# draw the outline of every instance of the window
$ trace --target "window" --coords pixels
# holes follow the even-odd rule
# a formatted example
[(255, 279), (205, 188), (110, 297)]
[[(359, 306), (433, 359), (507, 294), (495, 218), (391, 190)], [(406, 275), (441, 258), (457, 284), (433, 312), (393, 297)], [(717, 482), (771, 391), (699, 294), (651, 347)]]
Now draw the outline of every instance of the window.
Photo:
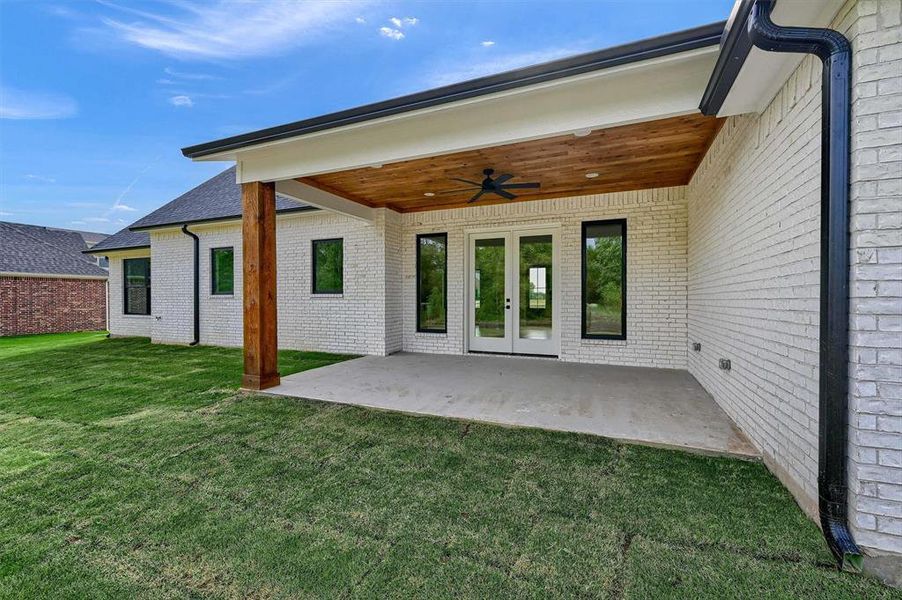
[(132, 315), (149, 315), (151, 306), (150, 258), (135, 258), (123, 260), (124, 284), (124, 313)]
[(547, 268), (543, 266), (529, 268), (528, 278), (529, 282), (528, 299), (528, 307), (531, 309), (546, 309), (547, 283)]
[(317, 294), (343, 294), (343, 239), (313, 240), (312, 245), (313, 262), (312, 267), (312, 293)]
[(232, 247), (211, 248), (211, 269), (212, 291), (212, 295), (232, 295), (234, 291), (234, 252)]
[(589, 222), (583, 223), (582, 236), (582, 338), (599, 339), (626, 339), (626, 220), (616, 220)]
[(427, 332), (446, 333), (447, 329), (446, 321), (447, 305), (446, 301), (447, 279), (447, 233), (417, 235), (416, 271), (417, 317), (417, 332)]

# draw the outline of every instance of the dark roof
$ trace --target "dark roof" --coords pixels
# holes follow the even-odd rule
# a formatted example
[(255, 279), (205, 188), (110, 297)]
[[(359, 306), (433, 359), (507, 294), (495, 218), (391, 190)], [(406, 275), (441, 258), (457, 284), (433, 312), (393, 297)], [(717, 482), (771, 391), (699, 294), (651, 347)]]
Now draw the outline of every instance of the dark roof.
[[(235, 167), (231, 167), (175, 199), (129, 226), (132, 232), (160, 227), (240, 218), (242, 214), (241, 186), (236, 183)], [(276, 212), (286, 212), (318, 210), (312, 207), (285, 196), (276, 195)]]
[(718, 22), (712, 24), (553, 61), (450, 85), (342, 111), (188, 147), (182, 149), (183, 155), (193, 159), (232, 150), (397, 114), (580, 74), (718, 44), (726, 22)]
[[(95, 264), (92, 260), (82, 254), (88, 247), (85, 237), (89, 233), (31, 225), (4, 222), (0, 222), (0, 272), (11, 273), (74, 275), (106, 277), (107, 272)], [(89, 238), (94, 239), (104, 234), (92, 234)]]
[(150, 242), (149, 234), (146, 232), (135, 232), (126, 227), (119, 231), (108, 237), (84, 252), (103, 254), (103, 251), (121, 250), (139, 248), (150, 248)]

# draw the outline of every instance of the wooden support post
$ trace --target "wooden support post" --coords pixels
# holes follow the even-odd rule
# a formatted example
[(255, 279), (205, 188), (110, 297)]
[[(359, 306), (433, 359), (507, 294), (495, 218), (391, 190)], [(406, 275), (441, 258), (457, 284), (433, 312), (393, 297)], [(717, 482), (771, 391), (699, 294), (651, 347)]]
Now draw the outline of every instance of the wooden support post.
[(242, 222), (243, 248), (243, 322), (244, 363), (243, 388), (259, 390), (278, 385), (280, 381), (277, 369), (277, 320), (276, 263), (275, 190), (274, 183), (251, 182), (242, 184), (243, 217)]

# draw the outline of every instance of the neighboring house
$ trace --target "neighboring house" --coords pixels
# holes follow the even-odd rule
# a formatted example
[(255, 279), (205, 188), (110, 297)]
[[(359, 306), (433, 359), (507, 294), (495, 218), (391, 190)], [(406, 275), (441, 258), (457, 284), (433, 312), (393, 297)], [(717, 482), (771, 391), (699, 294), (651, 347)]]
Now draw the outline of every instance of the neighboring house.
[[(384, 355), (400, 351), (459, 354), (479, 351), (552, 356), (562, 361), (685, 369), (695, 376), (761, 451), (767, 463), (812, 517), (819, 514), (832, 550), (841, 558), (855, 554), (845, 527), (869, 553), (902, 554), (902, 157), (902, 29), (899, 0), (779, 2), (774, 10), (775, 23), (833, 28), (852, 41), (851, 75), (844, 80), (845, 41), (832, 33), (796, 47), (768, 18), (773, 2), (740, 0), (728, 22), (685, 31), (183, 149), (194, 160), (232, 161), (238, 164), (95, 247), (110, 258), (112, 334), (150, 336), (154, 341), (245, 346), (245, 387), (262, 388), (278, 383), (274, 351), (277, 347)], [(830, 86), (822, 86), (821, 59), (801, 53), (826, 47)]]
[(5, 222), (0, 222), (0, 336), (92, 330), (103, 330), (106, 326), (106, 287), (107, 271), (99, 265), (107, 262), (83, 253), (105, 238), (104, 234)]

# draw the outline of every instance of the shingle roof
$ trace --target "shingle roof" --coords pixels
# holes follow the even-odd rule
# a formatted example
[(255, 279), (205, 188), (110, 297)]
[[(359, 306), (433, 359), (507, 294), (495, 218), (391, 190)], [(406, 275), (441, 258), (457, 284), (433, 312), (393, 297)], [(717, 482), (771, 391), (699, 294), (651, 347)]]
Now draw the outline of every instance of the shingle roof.
[(93, 254), (102, 254), (104, 250), (108, 251), (147, 247), (150, 247), (150, 238), (148, 232), (135, 232), (126, 227), (108, 237), (99, 243), (91, 247), (87, 252)]
[[(131, 230), (152, 228), (171, 225), (240, 218), (242, 213), (241, 187), (236, 182), (235, 167), (231, 167), (163, 206), (129, 226)], [(276, 212), (285, 212), (309, 210), (316, 210), (315, 208), (284, 196), (276, 195)]]
[(0, 222), (0, 272), (8, 273), (73, 275), (106, 277), (108, 272), (94, 264), (91, 258), (86, 257), (82, 254), (88, 247), (85, 237), (93, 240), (104, 234), (90, 234), (84, 232), (5, 222)]

